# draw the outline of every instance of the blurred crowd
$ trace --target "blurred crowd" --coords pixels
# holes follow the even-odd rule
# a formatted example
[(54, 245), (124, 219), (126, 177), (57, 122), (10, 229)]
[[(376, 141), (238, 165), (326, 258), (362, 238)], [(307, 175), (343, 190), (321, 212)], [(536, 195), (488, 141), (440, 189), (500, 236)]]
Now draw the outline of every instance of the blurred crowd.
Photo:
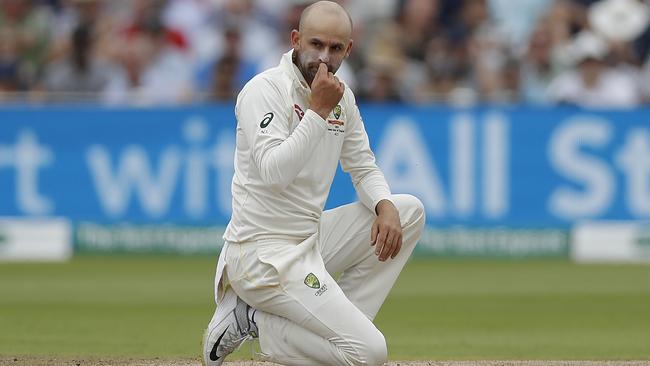
[[(356, 93), (359, 100), (374, 102), (437, 103), (468, 105), (476, 103), (527, 103), (537, 105), (568, 104), (588, 107), (629, 108), (650, 103), (650, 0), (339, 0), (349, 10), (354, 21), (354, 46), (352, 54), (338, 73)], [(96, 101), (110, 105), (170, 105), (233, 100), (242, 86), (257, 73), (277, 64), (282, 54), (290, 49), (289, 31), (297, 27), (301, 11), (313, 1), (304, 0), (0, 0), (0, 102), (63, 102)]]

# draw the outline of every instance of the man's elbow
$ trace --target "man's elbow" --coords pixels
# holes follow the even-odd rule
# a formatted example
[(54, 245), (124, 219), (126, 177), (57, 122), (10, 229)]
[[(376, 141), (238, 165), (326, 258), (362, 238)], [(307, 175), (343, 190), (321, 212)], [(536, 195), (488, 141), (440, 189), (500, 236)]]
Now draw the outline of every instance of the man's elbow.
[(260, 175), (264, 183), (270, 188), (277, 190), (283, 190), (291, 183), (293, 179), (290, 174), (275, 166), (272, 167), (267, 164), (263, 164), (260, 170)]

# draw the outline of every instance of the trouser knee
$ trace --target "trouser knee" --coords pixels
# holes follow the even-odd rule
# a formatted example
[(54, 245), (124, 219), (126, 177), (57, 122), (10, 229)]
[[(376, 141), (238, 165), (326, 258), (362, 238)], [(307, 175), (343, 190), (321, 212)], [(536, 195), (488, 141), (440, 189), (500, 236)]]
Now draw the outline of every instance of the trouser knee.
[(417, 230), (421, 230), (425, 222), (425, 211), (423, 203), (415, 196), (407, 194), (399, 194), (393, 195), (393, 199), (400, 214), (403, 228)]

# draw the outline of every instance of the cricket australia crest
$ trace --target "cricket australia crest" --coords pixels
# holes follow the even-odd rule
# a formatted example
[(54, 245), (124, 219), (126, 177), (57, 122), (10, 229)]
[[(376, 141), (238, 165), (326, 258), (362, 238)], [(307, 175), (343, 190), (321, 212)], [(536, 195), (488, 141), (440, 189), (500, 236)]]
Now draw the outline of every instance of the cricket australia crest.
[(342, 111), (341, 105), (339, 103), (333, 110), (333, 114), (335, 118), (335, 119), (339, 119), (341, 115)]
[(315, 289), (319, 289), (321, 287), (320, 283), (318, 279), (313, 273), (309, 273), (305, 278), (304, 280), (304, 284), (311, 288)]

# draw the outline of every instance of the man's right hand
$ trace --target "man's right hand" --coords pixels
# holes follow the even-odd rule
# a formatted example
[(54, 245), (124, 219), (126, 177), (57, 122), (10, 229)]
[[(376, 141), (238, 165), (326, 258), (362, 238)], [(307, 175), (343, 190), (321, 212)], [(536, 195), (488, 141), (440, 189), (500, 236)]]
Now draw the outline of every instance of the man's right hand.
[(311, 85), (311, 104), (310, 108), (324, 119), (326, 119), (335, 106), (339, 103), (343, 95), (345, 89), (344, 85), (333, 73), (329, 72), (325, 63), (321, 63), (317, 72)]

